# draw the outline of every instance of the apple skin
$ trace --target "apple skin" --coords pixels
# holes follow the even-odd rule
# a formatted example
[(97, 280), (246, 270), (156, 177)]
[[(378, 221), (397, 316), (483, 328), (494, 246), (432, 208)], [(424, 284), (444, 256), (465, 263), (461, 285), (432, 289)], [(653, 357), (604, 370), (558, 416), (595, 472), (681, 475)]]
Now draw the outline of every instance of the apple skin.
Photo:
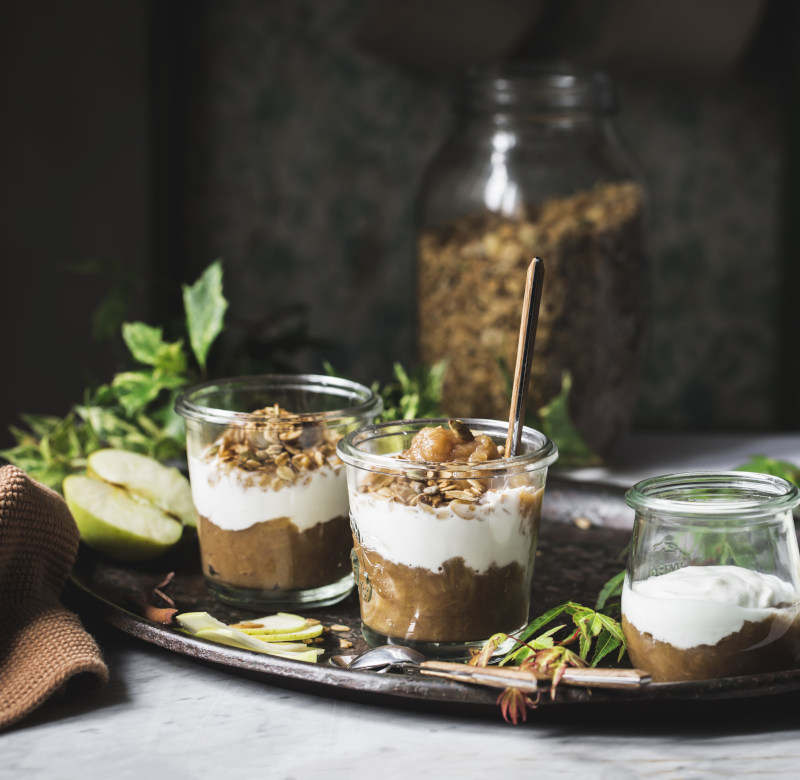
[(152, 560), (161, 556), (178, 542), (183, 532), (182, 524), (156, 507), (135, 498), (122, 488), (85, 475), (70, 475), (63, 481), (63, 491), (66, 502), (79, 529), (81, 540), (91, 548), (117, 560), (128, 562), (138, 562)]

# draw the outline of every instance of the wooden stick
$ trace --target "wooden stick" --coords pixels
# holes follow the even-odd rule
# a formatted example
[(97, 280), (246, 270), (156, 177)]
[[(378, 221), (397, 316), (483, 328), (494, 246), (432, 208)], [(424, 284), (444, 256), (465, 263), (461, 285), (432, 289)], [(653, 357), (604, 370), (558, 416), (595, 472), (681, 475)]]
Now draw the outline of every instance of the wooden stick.
[(509, 458), (516, 455), (524, 423), (532, 355), (534, 349), (544, 274), (544, 262), (536, 256), (531, 262), (527, 270), (516, 362), (509, 419), (509, 428), (505, 456)]
[[(459, 663), (435, 661), (425, 661), (420, 664), (420, 670), (423, 675), (435, 676), (470, 683), (502, 688), (512, 687), (531, 692), (535, 691), (544, 684), (546, 686), (552, 680), (548, 674), (511, 667), (490, 666), (482, 667)], [(624, 669), (581, 667), (570, 667), (565, 670), (560, 683), (576, 687), (626, 689), (650, 683), (651, 678), (649, 673), (638, 669)]]

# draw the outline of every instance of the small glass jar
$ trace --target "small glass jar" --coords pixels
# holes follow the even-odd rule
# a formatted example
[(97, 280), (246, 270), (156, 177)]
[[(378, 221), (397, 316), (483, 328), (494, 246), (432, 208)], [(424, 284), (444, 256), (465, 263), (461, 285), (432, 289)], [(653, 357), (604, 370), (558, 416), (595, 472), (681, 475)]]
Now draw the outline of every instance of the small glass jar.
[(198, 517), (198, 534), (203, 575), (210, 591), (223, 602), (254, 610), (327, 606), (343, 599), (354, 586), (350, 565), (351, 538), (345, 470), (335, 450), (341, 435), (372, 423), (383, 407), (381, 399), (369, 388), (347, 380), (317, 375), (266, 375), (225, 379), (193, 386), (177, 399), (176, 411), (186, 419), (188, 465), (193, 498)]
[(626, 500), (636, 513), (622, 597), (622, 623), (633, 665), (648, 670), (655, 682), (700, 680), (776, 671), (793, 667), (800, 657), (800, 558), (792, 511), (800, 502), (800, 490), (779, 477), (747, 472), (700, 472), (661, 476), (642, 481), (627, 491)]
[(527, 267), (535, 255), (542, 258), (546, 269), (528, 406), (534, 412), (563, 391), (567, 374), (571, 377), (570, 412), (573, 423), (593, 452), (606, 452), (630, 423), (638, 382), (645, 316), (645, 191), (635, 163), (621, 143), (615, 126), (616, 103), (613, 86), (607, 75), (566, 63), (506, 64), (468, 71), (457, 96), (454, 128), (426, 171), (419, 196), (416, 272), (418, 352), (426, 365), (447, 358), (443, 408), (451, 415), (503, 419), (508, 409)]
[[(557, 459), (557, 446), (540, 432), (524, 427), (517, 456), (467, 464), (415, 461), (398, 458), (422, 428), (448, 427), (448, 420), (426, 419), (379, 424), (347, 435), (338, 442), (339, 457), (346, 463), (353, 539), (353, 567), (358, 585), (363, 636), (371, 646), (394, 643), (413, 647), (434, 658), (467, 657), (471, 648), (479, 647), (495, 633), (511, 633), (527, 625), (542, 498), (549, 465)], [(508, 423), (467, 418), (462, 421), (476, 438), (485, 435), (498, 446), (505, 444)]]

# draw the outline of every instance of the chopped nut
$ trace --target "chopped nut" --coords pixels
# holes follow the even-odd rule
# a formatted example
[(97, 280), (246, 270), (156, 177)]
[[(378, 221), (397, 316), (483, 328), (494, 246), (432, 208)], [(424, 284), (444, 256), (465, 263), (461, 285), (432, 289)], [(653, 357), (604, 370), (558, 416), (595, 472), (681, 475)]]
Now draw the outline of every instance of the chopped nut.
[(343, 466), (336, 453), (336, 447), (340, 434), (315, 420), (289, 412), (276, 405), (252, 412), (258, 418), (254, 424), (231, 426), (207, 451), (206, 458), (217, 457), (223, 470), (239, 469), (248, 483), (276, 490), (302, 479), (305, 474), (327, 464), (337, 469)]
[(573, 522), (578, 528), (582, 530), (586, 530), (590, 529), (592, 525), (591, 520), (585, 517), (576, 517)]
[(339, 647), (344, 649), (348, 649), (353, 647), (353, 643), (350, 641), (346, 639), (339, 639)]
[(348, 626), (341, 624), (332, 624), (330, 627), (331, 630), (337, 632), (348, 632), (351, 630)]

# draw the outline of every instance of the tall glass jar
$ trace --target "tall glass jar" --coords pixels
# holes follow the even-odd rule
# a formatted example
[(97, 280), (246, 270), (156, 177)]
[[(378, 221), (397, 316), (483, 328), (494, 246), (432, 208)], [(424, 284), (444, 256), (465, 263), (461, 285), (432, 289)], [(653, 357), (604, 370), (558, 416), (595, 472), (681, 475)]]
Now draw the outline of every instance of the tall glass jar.
[(634, 163), (619, 141), (614, 122), (615, 96), (608, 76), (566, 64), (518, 64), (468, 71), (457, 96), (455, 128), (426, 171), (419, 200), (417, 255), (417, 338), (420, 359), (427, 365), (447, 358), (443, 410), (449, 415), (504, 419), (508, 410), (527, 266), (535, 255), (542, 258), (546, 269), (528, 405), (535, 411), (559, 394), (571, 379), (570, 417), (592, 451), (603, 453), (629, 424), (637, 387), (645, 306), (643, 298), (645, 193)]

